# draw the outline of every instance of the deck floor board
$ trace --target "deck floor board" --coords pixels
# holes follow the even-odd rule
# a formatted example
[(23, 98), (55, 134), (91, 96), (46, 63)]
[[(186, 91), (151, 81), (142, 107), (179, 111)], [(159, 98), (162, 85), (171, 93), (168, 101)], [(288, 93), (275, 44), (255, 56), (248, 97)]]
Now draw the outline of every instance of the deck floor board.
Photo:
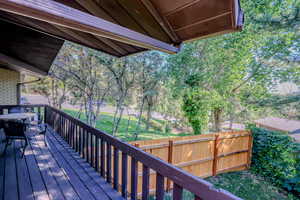
[(55, 137), (60, 144), (64, 146), (64, 149), (66, 149), (72, 157), (76, 158), (76, 161), (85, 171), (92, 179), (96, 185), (97, 185), (112, 199), (124, 199), (107, 183), (106, 182), (103, 178), (99, 176), (97, 171), (88, 164), (84, 159), (80, 157), (80, 155), (71, 148), (62, 138), (57, 135), (53, 135), (53, 137)]
[(107, 184), (103, 178), (83, 159), (58, 135), (51, 131), (47, 133), (47, 147), (44, 143), (43, 136), (32, 133), (27, 134), (31, 137), (30, 144), (26, 149), (24, 158), (21, 157), (22, 153), (21, 145), (21, 141), (16, 141), (9, 145), (6, 154), (2, 154), (5, 144), (3, 131), (0, 131), (0, 200), (89, 200), (110, 200), (121, 199), (120, 194), (113, 190), (111, 185)]
[[(83, 168), (79, 165), (75, 159), (71, 159), (72, 157), (66, 150), (64, 151), (59, 151), (64, 159), (71, 161), (67, 164), (69, 164), (75, 172), (79, 179), (85, 183), (87, 183), (85, 185), (89, 191), (93, 194), (94, 198), (98, 200), (109, 200), (109, 199), (102, 190), (92, 179)], [(56, 148), (61, 149), (65, 149), (61, 144), (57, 143), (56, 144)], [(49, 137), (49, 140), (56, 140), (51, 134)]]

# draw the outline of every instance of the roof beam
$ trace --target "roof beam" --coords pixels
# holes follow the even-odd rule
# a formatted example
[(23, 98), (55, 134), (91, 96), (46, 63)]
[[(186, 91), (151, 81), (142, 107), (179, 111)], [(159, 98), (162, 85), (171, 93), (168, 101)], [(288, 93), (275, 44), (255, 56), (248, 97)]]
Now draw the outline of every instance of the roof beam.
[(17, 71), (27, 71), (31, 73), (33, 73), (37, 75), (41, 75), (46, 76), (48, 73), (44, 71), (40, 70), (37, 68), (31, 65), (17, 59), (6, 55), (1, 53), (0, 54), (0, 61), (6, 64), (7, 64), (7, 66), (12, 68), (13, 69)]
[[(74, 0), (78, 3), (84, 8), (91, 13), (96, 16), (105, 20), (115, 23), (117, 23), (113, 18), (105, 13), (94, 1), (84, 0)], [(106, 38), (101, 37), (97, 37), (97, 39), (101, 40), (101, 41), (109, 46), (119, 53), (122, 54), (126, 54), (129, 53), (122, 48), (108, 39)]]
[(165, 18), (160, 15), (157, 10), (153, 5), (151, 1), (149, 0), (141, 0), (141, 1), (143, 4), (148, 10), (150, 12), (157, 22), (169, 36), (174, 42), (179, 42), (179, 39), (175, 32), (171, 29), (171, 26)]
[[(101, 48), (96, 46), (99, 44), (98, 40), (99, 40), (105, 44), (102, 44), (108, 46), (108, 48), (105, 47), (105, 51), (116, 56), (120, 56), (113, 52), (111, 52), (111, 49), (113, 49), (122, 55), (127, 53), (127, 52), (110, 40), (106, 38), (101, 38), (97, 36), (96, 35), (94, 40), (94, 38), (92, 38), (94, 42), (90, 42), (88, 39), (92, 37), (91, 35), (88, 35), (88, 37), (81, 37), (71, 29), (50, 24), (45, 24), (44, 22), (33, 19), (15, 15), (15, 16), (10, 15), (12, 16), (5, 16), (10, 20), (7, 20), (11, 23), (14, 23), (20, 26), (24, 26), (27, 28), (47, 34), (53, 37), (59, 37), (59, 39), (65, 40), (69, 40), (76, 43), (81, 44), (83, 43), (80, 41), (85, 41), (87, 45), (91, 46), (91, 48)], [(63, 37), (67, 35), (71, 37), (73, 39), (67, 39)], [(25, 23), (23, 24), (18, 24), (18, 23), (14, 21), (17, 20), (23, 23)], [(23, 25), (26, 24), (30, 26), (30, 27)]]
[[(115, 49), (111, 46), (101, 40), (99, 40), (100, 38), (96, 36), (94, 38), (93, 35), (89, 35), (63, 27), (55, 25), (54, 25), (56, 28), (75, 39), (79, 41), (84, 41), (85, 43), (86, 44), (92, 47), (100, 49), (101, 48), (108, 53), (119, 57), (123, 54), (118, 55), (119, 51), (115, 52), (114, 51)], [(109, 39), (103, 38), (106, 40), (108, 40)], [(101, 47), (100, 45), (101, 43)]]
[(75, 0), (75, 1), (92, 14), (98, 17), (108, 21), (112, 22), (116, 24), (117, 22), (100, 7), (97, 3), (92, 0)]
[(0, 10), (25, 16), (61, 26), (77, 30), (99, 36), (123, 42), (129, 44), (138, 46), (143, 48), (159, 50), (168, 53), (177, 53), (179, 50), (179, 48), (161, 41), (131, 30), (121, 26), (91, 15), (69, 7), (51, 0), (0, 0)]

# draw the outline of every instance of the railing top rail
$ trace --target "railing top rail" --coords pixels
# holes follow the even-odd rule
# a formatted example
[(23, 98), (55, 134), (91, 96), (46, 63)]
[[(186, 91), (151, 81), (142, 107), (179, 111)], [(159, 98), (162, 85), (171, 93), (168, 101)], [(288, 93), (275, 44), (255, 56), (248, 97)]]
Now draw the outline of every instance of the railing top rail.
[(44, 104), (23, 104), (21, 105), (0, 105), (0, 109), (6, 109), (14, 107), (29, 107), (27, 108), (32, 107), (45, 107), (48, 105)]

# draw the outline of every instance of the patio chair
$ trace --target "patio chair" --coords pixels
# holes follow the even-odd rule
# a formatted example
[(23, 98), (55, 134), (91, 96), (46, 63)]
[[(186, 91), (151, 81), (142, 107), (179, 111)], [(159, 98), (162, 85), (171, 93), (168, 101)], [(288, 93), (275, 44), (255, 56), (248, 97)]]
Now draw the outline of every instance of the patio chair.
[(43, 122), (43, 118), (41, 114), (39, 113), (37, 113), (37, 119), (29, 122), (30, 123), (26, 123), (27, 127), (35, 127), (38, 134), (43, 135), (44, 137), (44, 142), (47, 147), (46, 138), (47, 128), (47, 124)]
[(4, 126), (4, 121), (2, 120), (0, 120), (0, 131)]
[(25, 150), (28, 144), (28, 138), (27, 138), (25, 133), (26, 129), (26, 124), (22, 123), (24, 122), (14, 121), (7, 121), (3, 123), (4, 132), (6, 137), (5, 142), (6, 140), (6, 142), (3, 154), (7, 153), (6, 152), (7, 147), (11, 144), (12, 140), (25, 140), (25, 145), (23, 148), (22, 158), (24, 156)]

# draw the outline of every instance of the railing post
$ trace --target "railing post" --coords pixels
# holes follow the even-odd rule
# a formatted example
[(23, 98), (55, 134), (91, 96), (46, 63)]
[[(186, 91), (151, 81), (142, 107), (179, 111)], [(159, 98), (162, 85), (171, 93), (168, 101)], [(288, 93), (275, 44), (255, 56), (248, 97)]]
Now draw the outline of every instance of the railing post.
[(44, 117), (44, 122), (47, 123), (48, 123), (48, 108), (45, 104), (44, 109), (44, 116), (43, 119)]
[(149, 192), (150, 178), (150, 170), (148, 166), (147, 168), (147, 166), (143, 164), (143, 168), (142, 183), (142, 200), (148, 200), (149, 196)]
[(164, 198), (165, 189), (164, 186), (165, 186), (164, 183), (164, 176), (162, 174), (158, 173), (156, 173), (156, 200), (163, 200)]
[[(131, 200), (135, 200), (137, 199), (138, 183), (138, 164), (137, 160), (133, 157), (131, 157)], [(137, 142), (134, 146), (138, 148), (139, 146), (139, 145)]]
[[(173, 162), (173, 149), (174, 143), (171, 139), (169, 142), (168, 149), (168, 163), (172, 164)], [(171, 182), (168, 178), (167, 180), (167, 191), (169, 192), (171, 189)]]
[(212, 174), (214, 177), (217, 173), (217, 169), (218, 157), (218, 147), (219, 135), (216, 135), (214, 143), (214, 154), (213, 161)]

